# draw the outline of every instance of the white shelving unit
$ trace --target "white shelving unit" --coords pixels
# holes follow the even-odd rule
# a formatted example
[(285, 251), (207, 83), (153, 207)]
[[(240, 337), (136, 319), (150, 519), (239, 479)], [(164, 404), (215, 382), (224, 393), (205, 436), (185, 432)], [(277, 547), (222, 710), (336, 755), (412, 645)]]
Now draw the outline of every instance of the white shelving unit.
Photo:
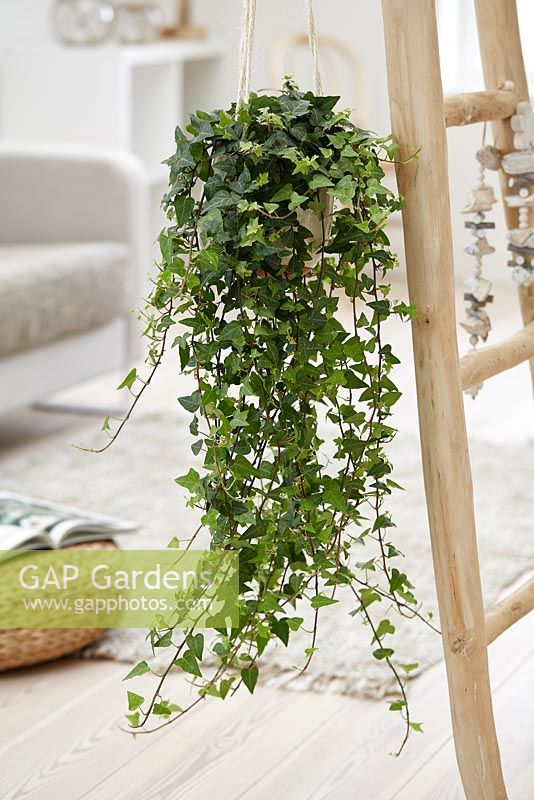
[(4, 139), (117, 147), (139, 155), (147, 171), (147, 179), (152, 186), (153, 211), (149, 234), (154, 239), (163, 224), (159, 204), (167, 179), (167, 168), (160, 163), (174, 151), (174, 129), (177, 124), (183, 124), (191, 110), (216, 106), (217, 73), (223, 53), (218, 46), (208, 41), (179, 41), (137, 45), (70, 46), (53, 43), (35, 46), (25, 45), (8, 50), (1, 64), (0, 133)]
[(132, 151), (142, 159), (152, 180), (159, 183), (166, 174), (160, 163), (173, 152), (173, 134), (176, 124), (182, 124), (192, 108), (209, 107), (213, 101), (210, 97), (221, 53), (219, 47), (207, 42), (178, 42), (141, 45), (110, 45), (78, 47), (55, 44), (33, 47), (27, 45), (8, 51), (2, 65), (1, 116), (1, 131), (4, 138), (23, 140), (114, 146)]

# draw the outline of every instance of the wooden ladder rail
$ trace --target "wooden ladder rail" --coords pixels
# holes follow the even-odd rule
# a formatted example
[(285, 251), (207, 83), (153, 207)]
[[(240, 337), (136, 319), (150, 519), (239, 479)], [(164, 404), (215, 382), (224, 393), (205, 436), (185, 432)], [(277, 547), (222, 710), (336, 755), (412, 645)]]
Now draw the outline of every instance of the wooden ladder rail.
[(446, 127), (451, 127), (509, 118), (514, 114), (517, 104), (521, 99), (515, 91), (505, 90), (499, 90), (493, 91), (487, 90), (478, 92), (472, 92), (448, 96), (444, 98), (444, 114)]
[(490, 345), (465, 355), (460, 360), (461, 383), (464, 390), (484, 381), (502, 372), (510, 369), (527, 360), (531, 360), (534, 355), (534, 322), (531, 322), (518, 332), (500, 343)]
[[(511, 339), (460, 360), (458, 356), (454, 296), (454, 277), (445, 126), (492, 119), (497, 146), (506, 151), (512, 150), (510, 124), (504, 121), (513, 113), (517, 100), (528, 98), (519, 38), (515, 0), (475, 0), (487, 91), (443, 99), (434, 0), (382, 0), (392, 131), (400, 147), (396, 169), (400, 194), (404, 197), (403, 223), (409, 295), (418, 310), (412, 328), (424, 478), (456, 755), (467, 800), (507, 800), (494, 722), (486, 645), (534, 606), (534, 584), (532, 580), (485, 615), (484, 611), (477, 548), (472, 482), (461, 389), (509, 368), (533, 356), (534, 290), (519, 290), (525, 328)], [(515, 92), (505, 96), (499, 88), (507, 79), (515, 83)], [(516, 214), (507, 210), (508, 226), (516, 226)], [(503, 192), (509, 191), (504, 179)]]
[(486, 636), (488, 645), (492, 642), (500, 635), (512, 625), (534, 609), (534, 578), (530, 578), (516, 590), (494, 606), (486, 613)]

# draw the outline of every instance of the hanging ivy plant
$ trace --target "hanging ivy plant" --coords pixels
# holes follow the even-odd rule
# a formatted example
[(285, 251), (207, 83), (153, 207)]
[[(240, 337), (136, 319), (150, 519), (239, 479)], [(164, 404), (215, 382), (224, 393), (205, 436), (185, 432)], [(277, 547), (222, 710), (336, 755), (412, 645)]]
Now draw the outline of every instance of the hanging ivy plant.
[[(383, 335), (383, 324), (390, 316), (409, 317), (412, 309), (389, 298), (388, 274), (397, 264), (384, 229), (389, 216), (401, 203), (383, 183), (381, 160), (394, 157), (393, 143), (354, 126), (347, 111), (335, 112), (337, 98), (301, 93), (289, 79), (278, 97), (253, 94), (241, 108), (192, 115), (186, 132), (176, 129), (176, 153), (168, 161), (171, 187), (163, 202), (170, 224), (160, 237), (162, 262), (145, 315), (153, 375), (167, 346), (176, 349), (183, 373), (195, 376), (195, 392), (178, 400), (190, 414), (191, 449), (200, 462), (176, 481), (189, 492), (189, 504), (202, 510), (202, 526), (210, 531), (211, 547), (240, 553), (240, 625), (219, 631), (209, 649), (216, 666), (206, 670), (203, 633), (160, 629), (152, 632), (153, 640), (177, 645), (171, 662), (192, 676), (200, 694), (224, 698), (243, 684), (252, 693), (258, 680), (262, 654), (274, 639), (286, 645), (303, 623), (298, 604), (308, 603), (315, 619), (301, 667), (305, 670), (316, 649), (321, 608), (336, 603), (340, 592), (350, 592), (369, 634), (373, 655), (394, 671), (401, 697), (390, 706), (404, 716), (407, 734), (420, 726), (409, 718), (401, 667), (394, 662), (394, 626), (386, 615), (392, 605), (403, 614), (419, 616), (410, 581), (394, 562), (400, 556), (384, 501), (396, 487), (384, 447), (396, 433), (389, 420), (400, 393), (390, 375), (398, 360)], [(154, 718), (166, 724), (186, 712), (161, 697), (164, 675), (151, 702), (132, 694), (130, 724), (136, 730)], [(134, 369), (124, 381), (138, 400), (146, 386)], [(338, 317), (339, 306), (349, 301), (352, 321), (346, 329)], [(319, 426), (324, 420), (336, 430), (331, 442), (322, 439)], [(357, 543), (366, 555), (355, 564), (351, 549)], [(127, 677), (149, 670), (143, 661)]]

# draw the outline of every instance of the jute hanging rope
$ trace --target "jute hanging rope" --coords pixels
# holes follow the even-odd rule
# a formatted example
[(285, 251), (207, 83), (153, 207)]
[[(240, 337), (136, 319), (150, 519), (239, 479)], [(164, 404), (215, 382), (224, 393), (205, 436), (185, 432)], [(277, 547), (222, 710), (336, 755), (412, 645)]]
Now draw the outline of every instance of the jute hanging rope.
[(250, 84), (252, 61), (252, 56), (256, 11), (256, 0), (243, 0), (243, 5), (242, 24), (240, 46), (240, 62), (238, 92), (237, 105), (238, 110), (248, 98), (250, 91)]
[[(237, 104), (238, 111), (247, 100), (250, 92), (253, 46), (256, 15), (256, 0), (243, 0), (243, 8), (240, 47), (240, 59)], [(319, 65), (318, 42), (314, 11), (313, 0), (306, 0), (308, 13), (307, 17), (308, 39), (313, 60), (315, 88), (316, 95), (322, 95), (322, 84)]]
[(323, 94), (321, 77), (320, 73), (319, 62), (318, 43), (313, 3), (313, 0), (307, 0), (308, 12), (308, 39), (313, 60), (315, 87), (315, 92), (318, 96)]

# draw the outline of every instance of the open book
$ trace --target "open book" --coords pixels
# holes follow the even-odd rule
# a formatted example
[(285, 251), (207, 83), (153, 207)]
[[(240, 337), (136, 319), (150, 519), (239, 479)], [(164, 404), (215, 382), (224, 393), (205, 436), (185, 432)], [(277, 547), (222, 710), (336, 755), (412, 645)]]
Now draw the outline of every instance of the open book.
[(86, 542), (100, 540), (112, 540), (115, 533), (133, 532), (138, 527), (125, 521), (15, 494), (10, 492), (0, 491), (0, 550), (29, 549), (58, 549)]

